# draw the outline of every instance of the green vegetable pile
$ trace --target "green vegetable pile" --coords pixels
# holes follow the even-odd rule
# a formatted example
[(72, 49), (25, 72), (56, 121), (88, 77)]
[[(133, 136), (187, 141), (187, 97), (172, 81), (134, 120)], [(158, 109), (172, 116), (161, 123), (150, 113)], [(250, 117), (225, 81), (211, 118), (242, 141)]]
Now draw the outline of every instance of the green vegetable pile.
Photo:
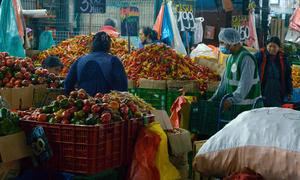
[(18, 124), (19, 122), (19, 118), (17, 114), (15, 113), (10, 112), (9, 110), (5, 108), (1, 108), (0, 111), (0, 136), (4, 136), (8, 135), (13, 134), (20, 131), (20, 128)]

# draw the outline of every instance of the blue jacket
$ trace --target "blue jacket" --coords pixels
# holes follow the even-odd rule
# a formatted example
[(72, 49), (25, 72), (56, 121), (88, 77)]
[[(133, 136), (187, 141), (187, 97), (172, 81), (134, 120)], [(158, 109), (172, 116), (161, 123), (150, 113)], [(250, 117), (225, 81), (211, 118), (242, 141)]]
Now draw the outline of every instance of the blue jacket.
[(120, 60), (116, 57), (103, 52), (93, 52), (89, 54), (80, 58), (72, 65), (68, 74), (65, 81), (65, 93), (68, 94), (77, 87), (86, 90), (89, 95), (94, 96), (97, 92), (104, 93), (108, 93), (112, 90), (123, 91), (128, 91), (128, 83), (127, 76), (124, 69), (123, 65)]

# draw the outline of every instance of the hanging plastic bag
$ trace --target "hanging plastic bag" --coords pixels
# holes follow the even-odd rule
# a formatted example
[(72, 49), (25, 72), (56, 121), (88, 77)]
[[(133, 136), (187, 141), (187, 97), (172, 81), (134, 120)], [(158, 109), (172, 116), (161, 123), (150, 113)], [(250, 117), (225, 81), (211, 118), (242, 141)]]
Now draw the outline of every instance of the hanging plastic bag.
[(203, 40), (203, 33), (204, 35), (203, 29), (203, 25), (202, 23), (204, 22), (204, 18), (202, 17), (197, 17), (199, 18), (195, 18), (195, 27), (194, 40), (194, 44), (197, 44), (202, 42)]
[(172, 1), (168, 2), (167, 7), (169, 8), (167, 8), (169, 13), (169, 17), (170, 19), (173, 32), (174, 45), (174, 49), (178, 52), (182, 54), (187, 55), (187, 52), (184, 45), (178, 29), (177, 21), (174, 15), (172, 8), (172, 2), (170, 2)]
[(19, 35), (19, 33), (18, 26), (16, 21), (16, 17), (13, 5), (13, 1), (9, 0), (3, 0), (0, 7), (0, 52), (7, 52), (12, 56), (23, 57), (24, 59), (25, 55), (25, 51), (23, 47), (23, 43), (22, 39)]
[(53, 155), (53, 153), (51, 149), (49, 143), (48, 145), (48, 140), (44, 131), (43, 127), (37, 126), (39, 127), (35, 127), (32, 132), (31, 135), (28, 140), (28, 144), (31, 145), (33, 151), (36, 158), (37, 158), (38, 162), (42, 163), (48, 161)]
[(164, 5), (165, 7), (164, 2), (161, 6), (161, 8), (158, 15), (155, 23), (153, 28), (158, 34), (158, 39), (160, 39), (162, 35), (163, 18), (164, 16)]
[(50, 31), (46, 31), (42, 32), (39, 38), (39, 50), (42, 51), (46, 50), (50, 48), (55, 45), (55, 43), (53, 39), (52, 32)]
[(156, 166), (159, 171), (160, 176), (160, 180), (175, 180), (180, 179), (180, 173), (170, 161), (169, 159), (168, 148), (167, 136), (163, 130), (158, 122), (155, 122), (148, 125), (147, 129), (155, 133), (160, 136), (161, 141), (160, 142), (157, 154), (156, 153), (155, 164)]
[(139, 179), (148, 180), (159, 180), (160, 178), (158, 169), (155, 166), (155, 159), (159, 145), (159, 144), (161, 140), (159, 136), (153, 132), (144, 128), (143, 127), (141, 131), (139, 134), (135, 147), (134, 156), (133, 154), (133, 159), (130, 171), (130, 180), (141, 180)]

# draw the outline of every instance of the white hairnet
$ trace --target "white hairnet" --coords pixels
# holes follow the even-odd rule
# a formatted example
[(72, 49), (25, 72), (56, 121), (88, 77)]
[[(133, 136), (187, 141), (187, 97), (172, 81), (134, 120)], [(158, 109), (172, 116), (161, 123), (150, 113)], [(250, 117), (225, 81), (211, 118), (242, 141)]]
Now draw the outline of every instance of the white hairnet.
[(221, 41), (229, 45), (234, 45), (240, 43), (241, 39), (241, 37), (239, 33), (235, 29), (231, 28), (225, 28), (221, 30), (218, 36), (219, 40), (220, 41)]

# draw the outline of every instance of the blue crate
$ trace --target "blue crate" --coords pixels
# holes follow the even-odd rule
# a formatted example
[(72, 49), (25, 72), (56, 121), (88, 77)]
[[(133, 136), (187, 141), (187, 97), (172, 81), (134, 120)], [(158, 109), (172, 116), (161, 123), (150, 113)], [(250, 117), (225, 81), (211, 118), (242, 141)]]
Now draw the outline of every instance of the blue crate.
[(293, 91), (293, 97), (291, 101), (291, 102), (296, 103), (300, 103), (300, 88), (294, 88)]

